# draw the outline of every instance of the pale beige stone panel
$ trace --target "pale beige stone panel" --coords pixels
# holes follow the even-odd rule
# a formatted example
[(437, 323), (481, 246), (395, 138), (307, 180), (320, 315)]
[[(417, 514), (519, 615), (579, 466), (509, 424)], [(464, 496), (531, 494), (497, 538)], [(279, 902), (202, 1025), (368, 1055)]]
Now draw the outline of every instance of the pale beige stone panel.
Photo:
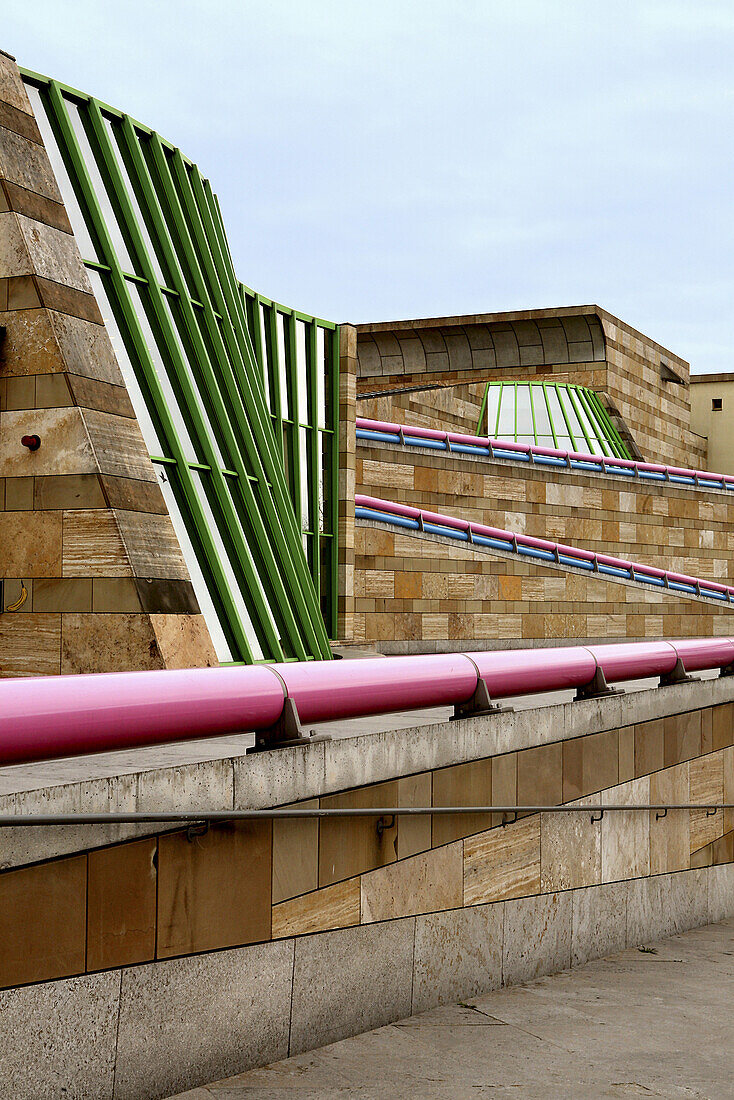
[[(649, 874), (650, 857), (649, 844), (650, 826), (648, 814), (638, 811), (629, 812), (615, 812), (606, 813), (602, 826), (602, 882), (609, 882)], [(650, 780), (647, 776), (624, 784), (610, 790), (605, 801), (632, 805), (649, 803)]]
[(505, 903), (503, 950), (503, 984), (508, 985), (529, 981), (542, 974), (557, 972), (569, 968), (571, 964), (572, 918), (572, 892), (565, 892), (528, 897)]
[(272, 906), (272, 935), (274, 939), (355, 925), (360, 923), (360, 883), (357, 877)]
[(627, 907), (627, 882), (619, 882), (572, 891), (572, 937), (571, 966), (581, 966), (592, 959), (599, 958), (623, 950), (627, 945), (626, 911)]
[[(669, 810), (664, 817), (658, 817), (660, 811), (650, 811), (650, 874), (658, 874), (687, 869), (690, 862), (690, 816), (688, 812)], [(658, 772), (650, 777), (650, 796), (652, 804), (684, 803), (688, 801), (689, 783), (689, 762)]]
[[(591, 822), (591, 814), (587, 811), (575, 813), (541, 814), (541, 871), (540, 888), (544, 892), (590, 886), (601, 882), (601, 821)], [(598, 804), (601, 798), (597, 795), (583, 800), (588, 803)]]
[[(17, 477), (93, 473), (97, 472), (97, 466), (79, 408), (10, 411), (0, 413), (0, 477)], [(23, 435), (39, 435), (42, 444), (37, 451), (31, 452), (19, 442)]]
[(464, 905), (470, 905), (501, 900), (539, 892), (540, 888), (541, 844), (540, 817), (530, 817), (514, 824), (496, 828), (466, 839), (464, 843)]
[(367, 923), (415, 914), (462, 907), (463, 863), (462, 843), (459, 841), (403, 860), (363, 875), (361, 881), (362, 922)]
[[(690, 802), (695, 803), (719, 804), (723, 801), (724, 776), (723, 771), (723, 753), (719, 751), (690, 761)], [(690, 849), (694, 851), (704, 846), (722, 835), (724, 827), (724, 812), (710, 813), (703, 811), (690, 811)]]
[(418, 917), (416, 921), (415, 938), (412, 1013), (419, 1013), (438, 1005), (449, 1004), (486, 993), (501, 986), (504, 902)]

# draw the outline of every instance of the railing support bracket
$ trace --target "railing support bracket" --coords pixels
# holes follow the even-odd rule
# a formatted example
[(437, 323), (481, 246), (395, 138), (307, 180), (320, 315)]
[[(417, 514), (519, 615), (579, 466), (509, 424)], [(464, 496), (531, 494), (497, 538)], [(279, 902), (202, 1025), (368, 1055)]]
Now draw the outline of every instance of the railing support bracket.
[(683, 683), (696, 682), (701, 678), (687, 674), (684, 666), (682, 660), (678, 657), (674, 668), (671, 672), (662, 674), (659, 679), (659, 685), (660, 687)]
[(255, 745), (246, 750), (247, 754), (276, 748), (280, 748), (331, 740), (330, 734), (318, 734), (314, 731), (307, 732), (302, 728), (295, 700), (291, 697), (286, 695), (283, 711), (279, 719), (272, 726), (256, 731), (255, 738)]
[(592, 681), (584, 687), (579, 687), (576, 692), (575, 701), (593, 699), (623, 694), (621, 689), (613, 688), (609, 687), (601, 667), (597, 666), (596, 672)]
[(450, 720), (458, 720), (463, 718), (478, 717), (489, 714), (512, 713), (514, 708), (501, 706), (492, 702), (486, 681), (480, 676), (475, 691), (471, 698), (465, 702), (454, 705), (454, 712)]

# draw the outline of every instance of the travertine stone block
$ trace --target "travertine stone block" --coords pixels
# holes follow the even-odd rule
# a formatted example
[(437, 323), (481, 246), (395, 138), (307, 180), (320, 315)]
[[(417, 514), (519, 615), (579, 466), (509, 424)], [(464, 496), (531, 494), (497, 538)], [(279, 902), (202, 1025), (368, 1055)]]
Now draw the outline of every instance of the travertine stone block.
[[(397, 855), (400, 860), (431, 848), (431, 817), (427, 815), (415, 816), (399, 816), (398, 821)], [(432, 805), (432, 774), (428, 772), (398, 779), (398, 805), (426, 807)]]
[(414, 914), (462, 907), (463, 901), (463, 849), (460, 841), (411, 857), (363, 875), (361, 879), (361, 897), (362, 923), (368, 923)]
[(89, 853), (87, 935), (87, 970), (93, 970), (152, 960), (155, 954), (156, 918), (157, 843), (153, 838), (108, 848)]
[[(663, 817), (659, 817), (657, 811), (650, 811), (650, 874), (658, 874), (688, 869), (691, 849), (690, 816), (688, 812), (671, 810)], [(650, 797), (653, 804), (663, 805), (688, 802), (689, 798), (689, 763), (684, 763), (678, 766), (664, 770), (650, 776)]]
[[(609, 882), (649, 874), (650, 858), (649, 838), (650, 826), (648, 815), (638, 811), (629, 813), (623, 811), (606, 814), (602, 824), (602, 882)], [(644, 804), (649, 802), (650, 790), (650, 777), (643, 777), (618, 786), (613, 792), (614, 801), (621, 804)]]
[(62, 554), (62, 513), (55, 513), (49, 516), (31, 511), (0, 511), (0, 577), (28, 577), (61, 576)]
[(47, 153), (42, 145), (3, 127), (0, 145), (0, 177), (58, 203), (63, 202)]
[(273, 906), (272, 915), (272, 935), (274, 939), (347, 927), (360, 924), (360, 878), (353, 878), (282, 902)]
[(50, 310), (48, 316), (65, 365), (70, 374), (92, 378), (115, 385), (123, 385), (123, 378), (105, 327), (77, 317)]
[(572, 895), (569, 891), (523, 898), (505, 902), (503, 956), (503, 985), (511, 985), (531, 980), (541, 974), (556, 972), (571, 967), (572, 917)]
[(415, 927), (415, 917), (364, 926), (331, 933), (299, 938), (295, 942), (290, 1051), (291, 1055), (353, 1035), (410, 1015)]
[(572, 933), (571, 966), (581, 966), (591, 960), (621, 951), (627, 946), (627, 882), (593, 886), (572, 891)]
[(634, 727), (635, 776), (645, 775), (663, 768), (665, 763), (664, 742), (664, 723), (662, 719), (649, 722), (641, 723)]
[[(377, 830), (378, 815), (374, 817), (359, 817), (344, 819), (323, 819), (320, 824), (319, 885), (324, 886), (353, 876), (394, 861), (396, 857), (397, 825), (384, 829), (380, 835)], [(397, 780), (322, 798), (321, 802), (322, 808), (360, 807), (364, 808), (396, 805), (398, 793)]]
[(61, 614), (41, 614), (7, 615), (0, 616), (0, 675), (9, 677), (58, 674), (60, 670), (61, 654)]
[[(273, 824), (273, 855), (272, 898), (273, 904), (316, 890), (318, 886), (318, 820), (314, 818), (297, 818), (293, 819), (274, 819)], [(317, 798), (300, 804), (298, 808), (316, 808), (320, 804)], [(291, 804), (285, 808), (294, 808)]]
[(91, 576), (108, 577), (122, 577), (131, 575), (132, 571), (126, 549), (123, 543), (115, 514), (105, 510), (69, 511), (63, 513), (63, 575), (67, 577)]
[(734, 706), (730, 704), (725, 704), (714, 707), (712, 713), (713, 740), (712, 747), (715, 750), (721, 749), (734, 743)]
[(562, 745), (558, 742), (530, 749), (518, 756), (518, 805), (554, 805), (563, 801), (562, 771)]
[(616, 785), (619, 779), (619, 738), (618, 731), (612, 730), (606, 732), (563, 742), (562, 750), (563, 764), (563, 800), (567, 802), (599, 790)]
[(540, 892), (541, 848), (540, 817), (534, 816), (504, 827), (492, 829), (464, 841), (464, 904), (469, 905), (500, 900)]
[[(0, 955), (0, 986), (5, 987), (81, 973), (85, 968), (86, 891), (87, 860), (85, 854), (7, 872), (0, 877), (0, 940), (3, 946)], [(42, 911), (43, 921), (37, 918)]]
[(100, 471), (105, 474), (156, 482), (156, 476), (136, 420), (90, 409), (85, 409), (82, 414), (91, 442), (94, 447)]
[[(98, 468), (80, 411), (76, 408), (11, 411), (0, 413), (0, 476), (10, 477), (94, 473)], [(37, 434), (42, 441), (38, 451), (32, 452), (20, 444), (21, 437), (28, 434)]]
[[(20, 269), (6, 271), (2, 270), (2, 260), (0, 257), (0, 275), (34, 274), (39, 277), (80, 291), (87, 294), (92, 294), (91, 285), (81, 258), (75, 238), (68, 233), (22, 215), (14, 215), (17, 219), (20, 233), (30, 261), (30, 267), (27, 272)], [(0, 227), (0, 241), (3, 237), (3, 231)], [(0, 215), (1, 220), (9, 215)]]
[[(492, 804), (492, 761), (487, 759), (436, 770), (433, 774), (433, 806), (479, 806)], [(464, 814), (460, 815), (435, 815), (432, 822), (432, 845), (436, 847), (487, 828), (492, 822), (492, 814)]]
[[(63, 615), (63, 632), (61, 636), (61, 670), (62, 674), (89, 672), (132, 671), (144, 668), (155, 669), (164, 667), (150, 616), (143, 614), (107, 614), (70, 612)], [(57, 630), (61, 633), (60, 616)]]
[(476, 997), (500, 987), (502, 982), (502, 955), (504, 903), (497, 903), (416, 918), (412, 1000), (411, 1013), (423, 1012), (435, 1006)]
[[(115, 1079), (115, 1100), (135, 1100), (143, 1096), (168, 1096), (201, 1083), (226, 1077), (287, 1056), (294, 941), (282, 941), (127, 968), (122, 972)], [(155, 1059), (151, 1059), (151, 1035), (155, 1035)]]
[[(60, 353), (49, 313), (44, 308), (17, 308), (0, 314), (0, 321), (6, 330), (2, 348), (3, 361), (2, 375), (7, 378), (19, 376), (58, 372), (64, 369), (64, 364)], [(34, 290), (35, 306), (40, 305)]]
[[(690, 799), (692, 803), (720, 804), (723, 800), (723, 753), (719, 751), (689, 762)], [(691, 852), (711, 842), (721, 835), (724, 829), (724, 820), (723, 813), (709, 814), (704, 810), (690, 812), (690, 838)]]
[[(50, 1093), (50, 1082), (72, 1082), (75, 1096), (113, 1100), (121, 971), (112, 972), (47, 982), (0, 992), (0, 1046), (3, 1052), (2, 1067), (2, 1084), (7, 1096), (47, 1097)], [(0, 80), (3, 59), (0, 55)]]
[(138, 577), (188, 580), (189, 576), (170, 517), (166, 516), (119, 509), (114, 514), (132, 571)]
[[(590, 815), (588, 811), (581, 813), (541, 814), (541, 864), (540, 889), (545, 892), (590, 886), (601, 882), (601, 822), (590, 823)], [(584, 802), (599, 803), (597, 795), (591, 798), (585, 797)]]
[(708, 872), (708, 919), (711, 924), (720, 921), (734, 914), (734, 863), (710, 868)]

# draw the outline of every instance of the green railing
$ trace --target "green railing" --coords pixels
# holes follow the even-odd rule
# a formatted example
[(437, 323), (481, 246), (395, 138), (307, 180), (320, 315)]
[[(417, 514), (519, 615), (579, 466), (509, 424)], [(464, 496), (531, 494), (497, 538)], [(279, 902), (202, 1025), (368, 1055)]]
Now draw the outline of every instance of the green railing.
[(216, 197), (196, 166), (153, 131), (123, 113), (46, 77), (22, 72), (93, 288), (112, 340), (148, 448), (220, 660), (236, 662), (330, 658), (328, 635), (336, 633), (338, 494), (338, 330), (335, 325), (281, 306), (244, 287), (236, 278)]

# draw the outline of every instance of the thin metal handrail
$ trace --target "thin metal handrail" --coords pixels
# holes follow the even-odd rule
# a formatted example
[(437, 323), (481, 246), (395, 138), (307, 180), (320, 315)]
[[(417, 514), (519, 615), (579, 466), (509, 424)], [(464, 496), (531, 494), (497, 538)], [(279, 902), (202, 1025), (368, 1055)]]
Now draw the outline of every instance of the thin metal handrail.
[(338, 808), (299, 807), (227, 810), (39, 814), (0, 815), (0, 828), (23, 826), (94, 825), (153, 823), (193, 823), (267, 819), (344, 818), (394, 816), (463, 815), (476, 814), (589, 813), (595, 815), (608, 812), (657, 811), (706, 811), (712, 815), (719, 811), (734, 809), (734, 803), (649, 803), (632, 805), (620, 803), (540, 805), (423, 806)]

